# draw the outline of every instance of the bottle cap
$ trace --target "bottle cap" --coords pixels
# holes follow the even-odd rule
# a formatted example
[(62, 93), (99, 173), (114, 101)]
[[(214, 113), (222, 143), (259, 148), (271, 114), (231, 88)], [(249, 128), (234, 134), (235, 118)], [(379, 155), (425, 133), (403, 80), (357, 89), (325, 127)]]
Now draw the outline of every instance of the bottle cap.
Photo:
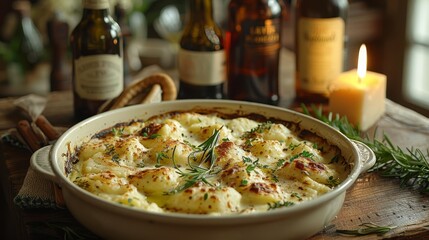
[(83, 7), (86, 9), (105, 9), (109, 8), (109, 0), (83, 0)]
[(14, 1), (12, 7), (15, 10), (23, 14), (24, 15), (29, 15), (29, 14), (31, 10), (31, 3), (29, 1), (23, 0), (17, 0), (19, 1)]

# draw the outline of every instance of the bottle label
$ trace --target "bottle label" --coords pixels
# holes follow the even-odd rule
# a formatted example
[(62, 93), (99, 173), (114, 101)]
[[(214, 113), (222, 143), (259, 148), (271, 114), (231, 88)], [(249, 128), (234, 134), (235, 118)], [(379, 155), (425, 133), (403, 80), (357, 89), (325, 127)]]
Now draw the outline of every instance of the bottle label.
[(109, 0), (83, 0), (83, 8), (88, 9), (96, 9), (94, 10), (101, 9), (105, 9), (109, 8)]
[(210, 86), (217, 85), (223, 83), (226, 79), (225, 54), (224, 50), (216, 51), (209, 51), (205, 52), (195, 51), (191, 51), (183, 49), (179, 49), (178, 56), (178, 67), (180, 79), (185, 82), (190, 84), (204, 86)]
[(115, 98), (123, 91), (124, 84), (123, 77), (123, 61), (121, 57), (117, 55), (105, 54), (95, 55), (81, 57), (75, 61), (75, 81), (74, 85), (76, 93), (82, 98), (92, 100), (103, 100)]
[(244, 45), (245, 48), (251, 48), (253, 52), (258, 52), (261, 54), (266, 55), (266, 54), (270, 55), (274, 52), (277, 52), (280, 48), (280, 19), (270, 19), (266, 20), (248, 20), (242, 23), (243, 32), (241, 41)]
[(342, 18), (300, 18), (298, 25), (298, 50), (299, 54), (298, 59), (298, 71), (300, 75), (300, 83), (303, 89), (316, 93), (327, 94), (329, 85), (341, 72), (343, 68), (343, 54), (344, 44), (345, 24)]

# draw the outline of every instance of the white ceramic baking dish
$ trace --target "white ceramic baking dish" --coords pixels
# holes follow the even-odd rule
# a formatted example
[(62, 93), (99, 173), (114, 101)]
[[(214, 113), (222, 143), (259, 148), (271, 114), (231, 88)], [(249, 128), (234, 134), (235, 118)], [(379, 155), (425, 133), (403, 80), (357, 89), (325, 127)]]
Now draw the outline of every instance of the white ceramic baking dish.
[[(144, 105), (137, 105), (115, 110), (94, 116), (79, 123), (72, 127), (62, 135), (54, 145), (43, 148), (33, 154), (31, 162), (32, 167), (57, 183), (61, 188), (67, 207), (74, 217), (85, 226), (99, 236), (109, 239), (213, 239), (244, 239), (248, 240), (257, 239), (305, 239), (317, 233), (330, 223), (340, 210), (343, 204), (347, 189), (351, 187), (361, 173), (369, 169), (375, 163), (375, 157), (372, 151), (366, 146), (359, 142), (352, 141), (336, 130), (325, 124), (308, 116), (282, 108), (254, 103), (225, 100), (180, 100)], [(282, 120), (299, 123), (301, 127), (323, 137), (330, 143), (337, 146), (346, 160), (350, 161), (353, 170), (346, 179), (332, 191), (312, 200), (289, 207), (272, 210), (265, 212), (240, 215), (216, 216), (173, 213), (155, 213), (123, 206), (100, 198), (80, 188), (69, 180), (66, 175), (65, 169), (70, 151), (90, 136), (117, 123), (129, 121), (135, 119), (145, 119), (154, 115), (177, 110), (193, 110), (195, 109), (211, 109), (228, 114), (235, 113), (243, 114), (254, 113)]]

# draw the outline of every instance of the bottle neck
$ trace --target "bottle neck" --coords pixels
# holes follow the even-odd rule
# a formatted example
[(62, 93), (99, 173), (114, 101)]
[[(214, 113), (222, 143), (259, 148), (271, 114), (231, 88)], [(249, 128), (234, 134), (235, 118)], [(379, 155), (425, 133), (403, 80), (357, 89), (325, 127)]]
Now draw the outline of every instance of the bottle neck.
[(213, 21), (213, 13), (212, 0), (194, 0), (190, 1), (190, 19), (192, 22), (197, 21), (205, 21), (203, 22)]
[(83, 3), (83, 17), (90, 15), (93, 17), (105, 17), (109, 16), (109, 0), (83, 0), (82, 5)]

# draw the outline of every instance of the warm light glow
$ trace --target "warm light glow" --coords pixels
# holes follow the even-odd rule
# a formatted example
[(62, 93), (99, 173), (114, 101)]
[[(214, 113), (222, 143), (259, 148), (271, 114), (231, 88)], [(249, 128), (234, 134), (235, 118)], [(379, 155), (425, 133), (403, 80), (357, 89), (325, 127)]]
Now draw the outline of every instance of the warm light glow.
[(367, 52), (365, 44), (362, 44), (359, 51), (358, 60), (358, 64), (357, 71), (359, 79), (359, 80), (363, 79), (366, 75), (367, 67)]

